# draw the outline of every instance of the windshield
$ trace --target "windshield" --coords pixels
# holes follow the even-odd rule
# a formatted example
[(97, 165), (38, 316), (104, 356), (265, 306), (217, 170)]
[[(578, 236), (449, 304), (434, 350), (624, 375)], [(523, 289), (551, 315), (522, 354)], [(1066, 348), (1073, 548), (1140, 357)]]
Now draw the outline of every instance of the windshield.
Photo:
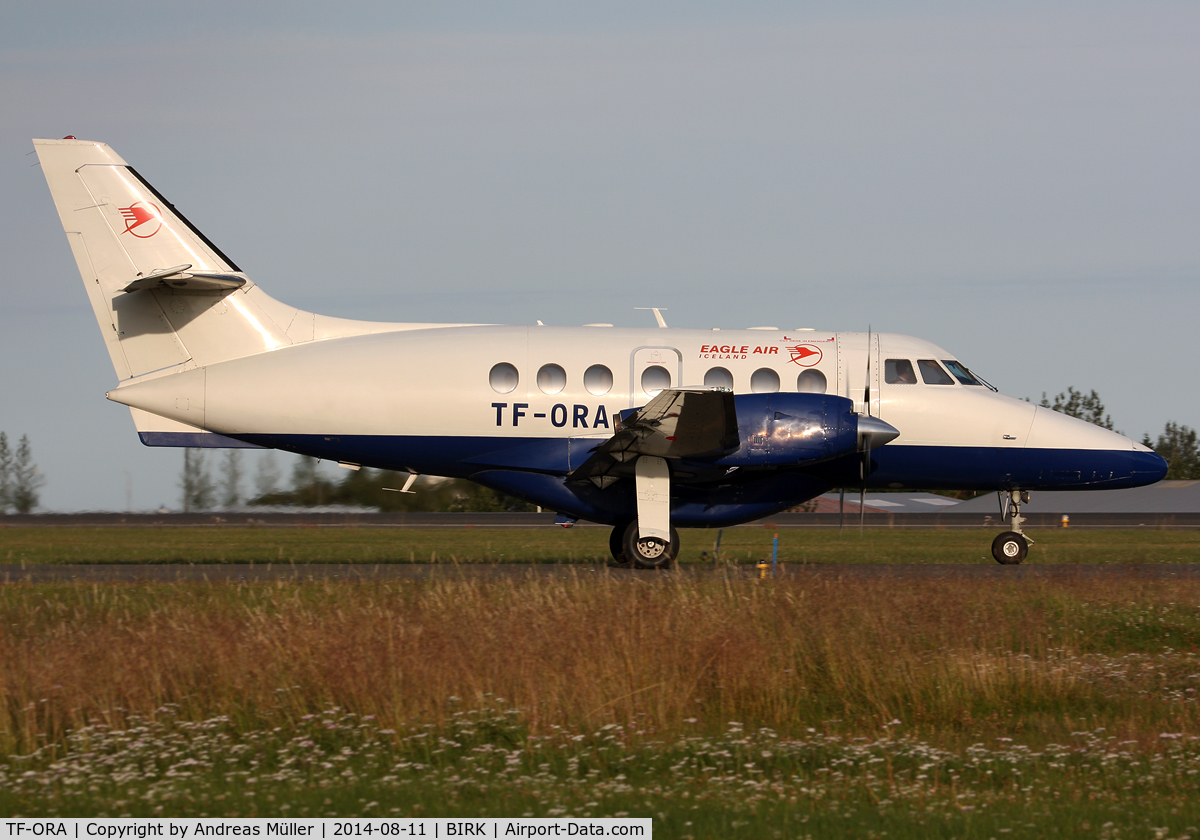
[(981, 386), (983, 384), (975, 378), (965, 367), (958, 362), (953, 360), (941, 360), (947, 368), (961, 384)]
[(928, 385), (953, 385), (954, 382), (937, 363), (935, 360), (929, 359), (918, 360), (918, 365), (923, 381)]
[(942, 360), (943, 363), (958, 380), (961, 384), (982, 386), (994, 391), (999, 390), (981, 377), (971, 371), (959, 362), (954, 360)]

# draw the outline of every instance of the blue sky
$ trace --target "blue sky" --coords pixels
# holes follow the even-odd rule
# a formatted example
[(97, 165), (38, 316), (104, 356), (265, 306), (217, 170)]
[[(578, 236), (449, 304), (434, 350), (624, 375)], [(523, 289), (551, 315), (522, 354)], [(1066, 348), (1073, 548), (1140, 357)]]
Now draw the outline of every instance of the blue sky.
[(70, 134), (110, 143), (273, 296), (298, 306), (345, 317), (521, 323), (647, 322), (636, 306), (664, 306), (672, 326), (733, 328), (756, 325), (906, 332), (940, 343), (1015, 397), (1094, 387), (1126, 433), (1158, 432), (1167, 420), (1200, 426), (1200, 402), (1190, 357), (1200, 261), (1200, 6), (1182, 3), (570, 3), (186, 4), (17, 2), (0, 10), (0, 248), (5, 256), (0, 325), (0, 429), (29, 436), (46, 479), (46, 509), (123, 509), (130, 480), (136, 509), (177, 503), (181, 452), (140, 446), (125, 410), (102, 397), (116, 382), (28, 140)]

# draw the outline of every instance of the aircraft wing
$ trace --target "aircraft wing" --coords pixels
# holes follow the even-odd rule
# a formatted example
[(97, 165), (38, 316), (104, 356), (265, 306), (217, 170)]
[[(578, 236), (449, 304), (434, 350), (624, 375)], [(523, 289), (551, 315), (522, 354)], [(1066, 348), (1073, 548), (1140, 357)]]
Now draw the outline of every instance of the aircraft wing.
[[(736, 450), (740, 445), (734, 395), (728, 391), (671, 389), (663, 391), (642, 408), (622, 418), (614, 435), (599, 445), (583, 463), (569, 475), (574, 480), (590, 480), (603, 487), (623, 475), (632, 474), (632, 462), (644, 455), (671, 459), (717, 457)], [(631, 467), (622, 469), (626, 462)]]

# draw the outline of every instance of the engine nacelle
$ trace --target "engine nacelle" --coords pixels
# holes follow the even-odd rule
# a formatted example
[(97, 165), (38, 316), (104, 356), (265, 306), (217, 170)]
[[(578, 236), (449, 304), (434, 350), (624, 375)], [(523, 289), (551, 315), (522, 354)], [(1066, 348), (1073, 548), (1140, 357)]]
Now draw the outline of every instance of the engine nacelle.
[[(874, 428), (871, 424), (886, 426), (873, 418), (863, 418), (854, 412), (852, 400), (834, 395), (801, 393), (742, 394), (734, 397), (740, 442), (740, 448), (715, 462), (725, 466), (756, 466), (783, 467), (828, 460), (856, 452), (860, 447), (860, 420), (875, 433), (887, 431)], [(877, 446), (887, 442), (873, 438), (870, 445)]]

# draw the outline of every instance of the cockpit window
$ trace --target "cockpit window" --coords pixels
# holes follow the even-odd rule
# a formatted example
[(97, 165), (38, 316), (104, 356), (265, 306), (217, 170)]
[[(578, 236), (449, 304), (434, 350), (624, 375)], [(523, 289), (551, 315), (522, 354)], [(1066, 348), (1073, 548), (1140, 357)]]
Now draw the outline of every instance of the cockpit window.
[(960, 383), (966, 385), (982, 386), (982, 383), (964, 366), (960, 363), (954, 360), (942, 360), (943, 364)]
[(954, 381), (941, 367), (935, 360), (929, 359), (925, 360), (918, 360), (918, 366), (920, 370), (923, 381), (928, 385), (953, 385)]
[(890, 384), (916, 384), (917, 380), (913, 366), (909, 359), (888, 359), (884, 361), (885, 381)]

